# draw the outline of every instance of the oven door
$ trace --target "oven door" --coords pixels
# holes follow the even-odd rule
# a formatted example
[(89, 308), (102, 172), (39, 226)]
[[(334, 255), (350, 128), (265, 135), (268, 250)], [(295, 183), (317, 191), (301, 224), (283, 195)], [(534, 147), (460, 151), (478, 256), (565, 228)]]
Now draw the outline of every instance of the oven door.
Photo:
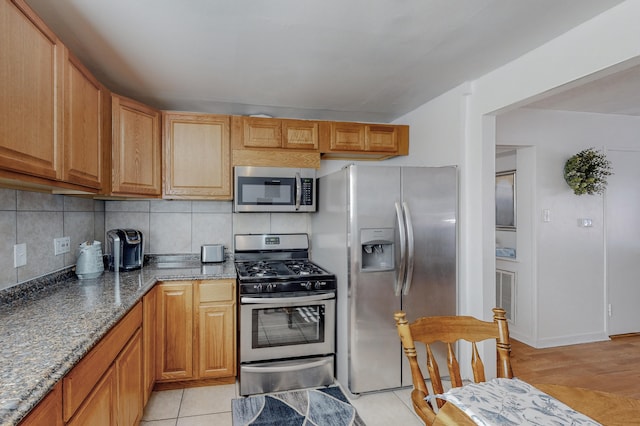
[(242, 296), (240, 302), (240, 363), (319, 355), (335, 353), (335, 292), (294, 297), (250, 297)]

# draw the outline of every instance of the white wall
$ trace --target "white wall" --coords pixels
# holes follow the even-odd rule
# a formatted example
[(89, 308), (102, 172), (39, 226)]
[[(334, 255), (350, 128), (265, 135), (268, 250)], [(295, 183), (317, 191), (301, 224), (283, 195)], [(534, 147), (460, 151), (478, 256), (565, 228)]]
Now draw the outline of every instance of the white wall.
[[(537, 328), (537, 335), (531, 328), (531, 344), (540, 347), (606, 339), (605, 300), (604, 200), (602, 195), (575, 196), (564, 180), (562, 172), (565, 160), (582, 149), (593, 147), (605, 149), (634, 146), (638, 144), (637, 136), (640, 132), (640, 118), (608, 115), (548, 111), (528, 109), (520, 109), (497, 117), (497, 143), (504, 143), (536, 146), (536, 173), (537, 177), (535, 194), (537, 208), (533, 215), (536, 221), (537, 291), (534, 295), (539, 302), (534, 318)], [(593, 220), (593, 228), (583, 228), (578, 226), (577, 218), (589, 218)], [(550, 209), (551, 222), (546, 223), (542, 221), (542, 209)]]
[(321, 161), (321, 168), (318, 172), (318, 176), (322, 176), (332, 172), (352, 163), (383, 166), (393, 165), (412, 166), (448, 166), (461, 164), (461, 154), (459, 142), (464, 133), (464, 125), (466, 110), (466, 95), (470, 87), (465, 84), (439, 97), (394, 121), (395, 124), (410, 124), (409, 147), (409, 155), (395, 158), (380, 162), (325, 160)]
[[(438, 128), (440, 123), (455, 123), (454, 127), (443, 133), (450, 137), (445, 141), (420, 141), (412, 135), (411, 144), (426, 143), (439, 145), (446, 143), (460, 162), (461, 189), (460, 240), (460, 313), (489, 318), (494, 301), (495, 259), (494, 191), (495, 167), (495, 121), (491, 116), (501, 111), (515, 108), (534, 99), (543, 97), (594, 73), (611, 71), (609, 67), (624, 68), (640, 62), (640, 40), (637, 36), (637, 23), (640, 19), (640, 2), (629, 0), (617, 6), (508, 64), (470, 83), (464, 113), (450, 105), (460, 105), (460, 88), (454, 89), (397, 120), (418, 127), (430, 123)], [(562, 318), (572, 329), (561, 329), (562, 335), (584, 332), (587, 327)], [(439, 109), (439, 105), (451, 107)]]

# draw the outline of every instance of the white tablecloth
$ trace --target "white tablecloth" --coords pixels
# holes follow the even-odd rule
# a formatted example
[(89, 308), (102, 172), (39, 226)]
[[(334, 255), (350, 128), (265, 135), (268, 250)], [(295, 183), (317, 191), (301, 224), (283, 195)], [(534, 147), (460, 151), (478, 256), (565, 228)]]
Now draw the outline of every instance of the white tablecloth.
[(600, 424), (583, 414), (576, 411), (549, 395), (518, 379), (506, 379), (498, 378), (486, 382), (468, 385), (450, 390), (443, 394), (427, 396), (427, 401), (437, 397), (454, 404), (472, 419), (476, 424), (484, 426), (503, 425), (531, 425), (552, 426), (556, 425), (589, 426)]

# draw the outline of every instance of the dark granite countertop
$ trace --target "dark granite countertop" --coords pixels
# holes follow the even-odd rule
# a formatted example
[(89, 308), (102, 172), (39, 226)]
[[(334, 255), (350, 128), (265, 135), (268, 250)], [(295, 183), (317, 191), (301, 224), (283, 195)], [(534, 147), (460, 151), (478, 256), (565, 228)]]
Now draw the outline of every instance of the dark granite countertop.
[(158, 281), (236, 278), (236, 273), (232, 258), (220, 264), (201, 264), (197, 258), (172, 259), (166, 262), (154, 258), (143, 269), (116, 274), (107, 271), (98, 278), (87, 280), (78, 280), (71, 267), (46, 277), (0, 291), (0, 425), (16, 425), (88, 352)]

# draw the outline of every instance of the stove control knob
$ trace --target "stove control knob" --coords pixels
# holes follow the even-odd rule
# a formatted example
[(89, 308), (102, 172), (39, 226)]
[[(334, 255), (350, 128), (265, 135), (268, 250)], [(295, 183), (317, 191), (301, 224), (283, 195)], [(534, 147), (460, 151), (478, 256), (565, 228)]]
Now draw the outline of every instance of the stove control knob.
[(260, 293), (262, 292), (263, 288), (262, 284), (261, 283), (259, 284), (254, 285), (254, 290), (255, 288), (257, 292)]
[(267, 284), (266, 288), (267, 292), (271, 292), (274, 291), (275, 287), (275, 284), (268, 283), (270, 284)]
[(314, 285), (315, 289), (320, 289), (322, 287), (322, 283), (320, 281), (316, 281), (315, 286)]
[(312, 289), (312, 283), (309, 281), (305, 283), (302, 283), (302, 285), (305, 289), (310, 290)]

